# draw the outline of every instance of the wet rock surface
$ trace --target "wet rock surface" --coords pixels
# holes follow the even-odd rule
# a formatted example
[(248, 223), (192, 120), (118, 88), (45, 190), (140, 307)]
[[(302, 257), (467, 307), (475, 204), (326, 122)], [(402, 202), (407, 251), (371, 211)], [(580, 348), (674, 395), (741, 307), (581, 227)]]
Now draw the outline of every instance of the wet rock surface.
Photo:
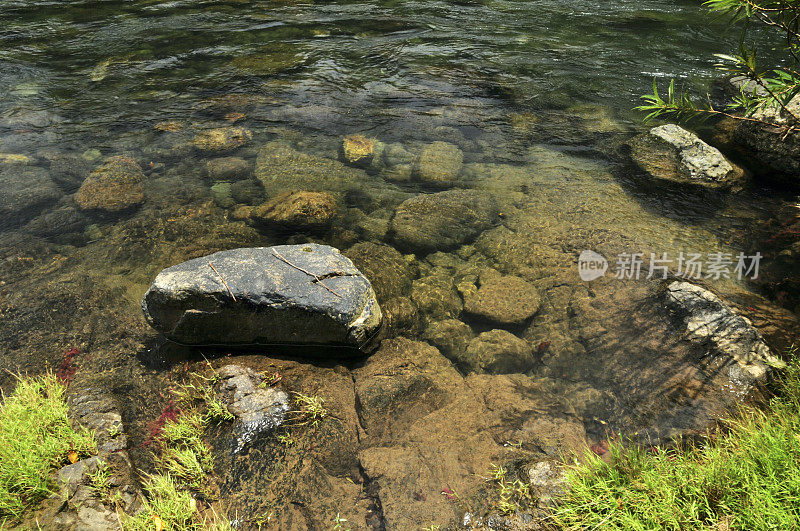
[(421, 194), (405, 201), (396, 210), (391, 224), (394, 240), (401, 248), (423, 253), (447, 250), (469, 241), (474, 238), (481, 232), (489, 228), (497, 221), (499, 212), (490, 195), (473, 190), (449, 190), (432, 194)]
[(784, 365), (770, 351), (760, 334), (748, 319), (737, 314), (718, 297), (708, 290), (686, 282), (673, 282), (666, 289), (666, 304), (685, 323), (687, 339), (710, 349), (715, 355), (728, 357), (736, 361), (741, 370), (741, 374), (732, 369), (731, 379), (747, 384), (763, 378), (771, 366), (780, 366)]
[(631, 155), (635, 163), (652, 178), (671, 182), (701, 186), (713, 189), (724, 188), (739, 188), (743, 185), (744, 171), (723, 156), (721, 152), (700, 139), (696, 135), (673, 124), (656, 127), (632, 140), (631, 145)]
[(332, 247), (313, 244), (266, 248), (249, 248), (224, 251), (167, 268), (158, 275), (142, 301), (142, 308), (149, 323), (171, 340), (185, 344), (237, 345), (286, 343), (348, 346), (355, 348), (366, 347), (380, 326), (381, 312), (369, 281), (356, 269), (352, 262)]
[(217, 370), (218, 381), (216, 385), (218, 392), (228, 409), (237, 419), (233, 432), (235, 439), (232, 451), (237, 452), (242, 450), (258, 436), (276, 428), (282, 424), (289, 409), (289, 396), (282, 390), (267, 386), (265, 378), (251, 369), (237, 365), (226, 365)]

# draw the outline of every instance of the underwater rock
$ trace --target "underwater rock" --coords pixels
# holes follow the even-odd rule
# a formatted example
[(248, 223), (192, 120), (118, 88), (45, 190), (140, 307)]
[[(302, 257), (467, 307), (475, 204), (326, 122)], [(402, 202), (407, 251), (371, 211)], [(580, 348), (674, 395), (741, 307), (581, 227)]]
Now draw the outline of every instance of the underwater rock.
[(386, 332), (385, 337), (394, 337), (409, 334), (414, 336), (421, 331), (422, 323), (422, 319), (417, 306), (410, 298), (399, 296), (382, 303), (381, 307), (384, 318), (384, 327)]
[(36, 235), (44, 237), (55, 237), (73, 233), (81, 233), (88, 224), (88, 218), (73, 205), (65, 205), (60, 207), (45, 211), (40, 215), (29, 222), (26, 227), (29, 232)]
[(464, 304), (455, 287), (453, 278), (450, 273), (444, 270), (437, 270), (412, 282), (411, 298), (426, 316), (433, 319), (440, 319), (458, 317)]
[(249, 205), (256, 205), (262, 203), (265, 195), (262, 187), (260, 183), (252, 178), (231, 183), (230, 190), (231, 196), (237, 203)]
[(27, 156), (22, 154), (6, 153), (0, 153), (0, 164), (19, 165), (27, 165), (32, 162), (31, 158)]
[(284, 226), (299, 230), (323, 230), (329, 227), (338, 212), (338, 204), (333, 194), (326, 192), (299, 191), (297, 192), (285, 192), (263, 204), (254, 208), (251, 213), (251, 219), (256, 222), (267, 225), (271, 224)]
[(340, 150), (340, 156), (343, 162), (359, 167), (367, 167), (371, 164), (376, 153), (376, 141), (359, 134), (352, 134), (343, 138)]
[(381, 311), (370, 283), (353, 264), (336, 249), (318, 244), (305, 244), (228, 250), (192, 260), (164, 269), (156, 278), (143, 298), (142, 309), (149, 324), (172, 341), (192, 345), (241, 345), (264, 344), (329, 345), (344, 346), (367, 350), (381, 323)]
[(631, 139), (631, 157), (642, 170), (655, 179), (683, 184), (691, 184), (713, 189), (740, 188), (744, 177), (744, 171), (730, 162), (715, 148), (701, 140), (696, 135), (672, 123), (653, 128), (648, 132)]
[(748, 384), (764, 377), (771, 366), (779, 366), (784, 364), (771, 353), (761, 335), (747, 318), (738, 315), (716, 295), (701, 287), (687, 282), (674, 281), (666, 289), (666, 305), (685, 325), (686, 337), (689, 341), (711, 348), (716, 355), (731, 357), (741, 369), (740, 374), (730, 376), (734, 379)]
[(509, 326), (520, 325), (532, 317), (538, 311), (541, 304), (541, 298), (535, 286), (516, 276), (503, 276), (491, 269), (481, 273), (478, 290), (468, 293), (465, 299), (465, 312), (478, 319), (487, 321), (502, 326)]
[(424, 333), (424, 339), (439, 349), (442, 354), (451, 359), (458, 359), (463, 357), (470, 342), (475, 336), (470, 326), (463, 322), (457, 319), (446, 319), (441, 321), (435, 321), (429, 324)]
[(36, 215), (40, 209), (57, 201), (62, 194), (43, 168), (21, 165), (0, 165), (0, 218), (0, 227), (16, 225)]
[(71, 193), (78, 189), (86, 177), (92, 170), (92, 164), (80, 155), (68, 153), (55, 153), (48, 157), (50, 161), (50, 178), (64, 190)]
[(206, 172), (210, 179), (216, 181), (236, 181), (246, 179), (252, 176), (253, 170), (251, 166), (245, 159), (238, 157), (221, 157), (206, 161)]
[(231, 183), (227, 182), (218, 182), (211, 186), (210, 190), (216, 204), (223, 208), (229, 208), (233, 206), (235, 202), (231, 195)]
[(141, 167), (132, 159), (122, 156), (115, 156), (107, 159), (87, 177), (75, 195), (75, 200), (83, 210), (101, 210), (109, 212), (119, 212), (136, 206), (144, 201), (144, 192), (142, 183), (144, 178)]
[(263, 146), (258, 153), (255, 172), (256, 178), (261, 182), (270, 197), (289, 190), (330, 191), (342, 191), (358, 187), (359, 183), (367, 181), (367, 174), (362, 170), (347, 166), (339, 161), (313, 155), (298, 151), (284, 141), (273, 141)]
[(387, 300), (407, 293), (411, 290), (412, 280), (419, 275), (419, 269), (413, 257), (405, 257), (391, 246), (369, 242), (359, 242), (343, 253), (368, 277), (372, 279), (373, 287), (380, 301)]
[(458, 360), (470, 369), (477, 372), (485, 372), (495, 374), (522, 373), (530, 370), (535, 363), (531, 345), (525, 341), (505, 330), (497, 329), (482, 333), (470, 341), (466, 351)]
[(282, 390), (263, 385), (264, 381), (263, 376), (248, 368), (237, 365), (226, 365), (217, 370), (218, 381), (217, 390), (227, 408), (237, 419), (233, 429), (236, 439), (234, 453), (241, 451), (260, 434), (278, 427), (283, 423), (286, 413), (290, 410), (288, 394)]
[(244, 145), (252, 139), (252, 135), (251, 131), (242, 127), (234, 126), (228, 126), (204, 131), (195, 136), (192, 142), (194, 146), (203, 151), (220, 152), (232, 151)]
[(449, 190), (431, 194), (421, 194), (405, 201), (396, 209), (391, 225), (395, 241), (401, 249), (425, 253), (448, 250), (471, 240), (481, 232), (489, 228), (497, 221), (499, 212), (495, 203), (489, 193), (472, 190)]
[(457, 179), (463, 164), (463, 152), (456, 146), (446, 142), (436, 141), (424, 147), (416, 164), (415, 173), (416, 177), (423, 183), (440, 188), (447, 188), (452, 186)]

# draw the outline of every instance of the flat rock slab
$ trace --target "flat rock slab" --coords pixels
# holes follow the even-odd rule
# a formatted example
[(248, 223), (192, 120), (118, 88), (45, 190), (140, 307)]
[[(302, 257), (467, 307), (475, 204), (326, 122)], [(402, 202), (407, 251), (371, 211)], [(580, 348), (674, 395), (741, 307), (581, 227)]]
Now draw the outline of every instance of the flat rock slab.
[(381, 311), (369, 280), (345, 257), (335, 248), (316, 244), (304, 244), (269, 247), (233, 249), (191, 260), (168, 268), (159, 273), (142, 300), (143, 313), (150, 324), (169, 339), (182, 344), (232, 346), (281, 344), (346, 346), (367, 351), (381, 324)]

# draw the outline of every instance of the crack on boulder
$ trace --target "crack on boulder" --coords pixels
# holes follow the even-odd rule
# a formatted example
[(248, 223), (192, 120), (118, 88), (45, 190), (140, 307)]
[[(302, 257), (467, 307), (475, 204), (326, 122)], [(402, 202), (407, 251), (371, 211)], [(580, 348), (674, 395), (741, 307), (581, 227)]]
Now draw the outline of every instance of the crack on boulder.
[(363, 491), (366, 496), (371, 502), (367, 509), (365, 517), (365, 523), (368, 528), (374, 531), (386, 531), (386, 523), (380, 496), (380, 486), (376, 478), (370, 478), (359, 460), (359, 473), (362, 479)]

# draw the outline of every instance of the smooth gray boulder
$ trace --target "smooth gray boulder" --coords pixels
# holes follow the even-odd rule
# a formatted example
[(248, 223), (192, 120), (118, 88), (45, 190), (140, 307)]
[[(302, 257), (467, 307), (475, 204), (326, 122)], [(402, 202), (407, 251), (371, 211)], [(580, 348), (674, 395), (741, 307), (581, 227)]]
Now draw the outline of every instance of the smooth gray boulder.
[(631, 156), (636, 164), (646, 173), (653, 178), (683, 184), (689, 184), (714, 189), (741, 187), (745, 171), (732, 163), (717, 149), (703, 141), (694, 134), (674, 124), (667, 124), (652, 129), (648, 132), (638, 136), (631, 141)]
[(748, 319), (737, 314), (717, 296), (704, 288), (687, 282), (675, 281), (666, 288), (666, 304), (668, 309), (681, 320), (685, 327), (686, 338), (690, 341), (708, 347), (710, 352), (715, 355), (727, 356), (733, 359), (741, 369), (738, 374), (731, 376), (738, 380), (758, 380), (765, 376), (771, 366), (782, 366), (783, 362), (773, 355), (760, 334)]
[(381, 312), (370, 282), (352, 263), (335, 248), (316, 244), (303, 244), (229, 250), (190, 260), (163, 270), (156, 278), (143, 298), (142, 307), (146, 320), (170, 340), (187, 345), (217, 345), (226, 346), (280, 344), (348, 346), (366, 351), (381, 326)]

